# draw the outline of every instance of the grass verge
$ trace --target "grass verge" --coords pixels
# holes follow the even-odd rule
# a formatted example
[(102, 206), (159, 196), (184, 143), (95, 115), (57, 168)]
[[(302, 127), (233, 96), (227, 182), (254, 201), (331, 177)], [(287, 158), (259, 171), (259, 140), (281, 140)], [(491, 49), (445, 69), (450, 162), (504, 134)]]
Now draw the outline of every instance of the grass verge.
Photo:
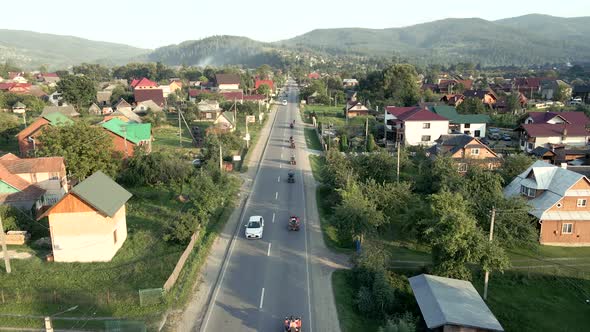
[(332, 284), (341, 331), (345, 332), (362, 331), (368, 332), (377, 331), (380, 324), (379, 320), (370, 319), (358, 313), (355, 309), (354, 299), (355, 297), (355, 289), (353, 281), (353, 271), (343, 269), (334, 271), (332, 275)]
[(322, 150), (321, 144), (318, 137), (315, 129), (313, 128), (305, 128), (304, 131), (305, 138), (306, 144), (309, 149), (320, 151)]
[(316, 155), (309, 155), (309, 159), (312, 171), (313, 176), (316, 181), (320, 182), (322, 181), (321, 170), (323, 166), (324, 162), (323, 157)]

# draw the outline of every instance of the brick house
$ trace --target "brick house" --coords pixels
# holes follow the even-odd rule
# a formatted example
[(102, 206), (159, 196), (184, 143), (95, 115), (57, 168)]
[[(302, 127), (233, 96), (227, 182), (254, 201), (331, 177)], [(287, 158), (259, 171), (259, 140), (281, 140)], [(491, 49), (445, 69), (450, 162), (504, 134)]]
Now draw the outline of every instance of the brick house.
[(518, 176), (504, 189), (504, 196), (509, 197), (523, 197), (527, 199), (530, 207), (529, 214), (538, 219), (540, 226), (539, 242), (544, 245), (561, 246), (590, 246), (590, 206), (588, 202), (590, 198), (590, 180), (583, 175), (539, 160)]
[(458, 172), (463, 173), (467, 172), (468, 168), (473, 165), (477, 165), (489, 170), (493, 170), (501, 166), (502, 161), (500, 157), (486, 145), (482, 143), (476, 138), (463, 134), (450, 134), (440, 136), (435, 142), (437, 143), (426, 151), (431, 156), (448, 155), (456, 162)]
[(126, 122), (118, 118), (114, 118), (101, 124), (101, 125), (113, 140), (115, 150), (122, 153), (123, 158), (127, 158), (133, 156), (135, 147), (140, 146), (144, 147), (147, 153), (151, 153), (152, 144), (151, 123), (138, 123)]
[(345, 108), (345, 117), (348, 118), (353, 118), (359, 116), (366, 116), (369, 114), (369, 110), (365, 105), (358, 101), (350, 101), (346, 103)]
[(34, 151), (40, 143), (37, 139), (42, 133), (43, 130), (48, 126), (58, 126), (72, 124), (73, 122), (70, 118), (58, 112), (43, 115), (27, 127), (17, 134), (17, 139), (19, 147), (20, 155), (24, 157), (34, 154)]

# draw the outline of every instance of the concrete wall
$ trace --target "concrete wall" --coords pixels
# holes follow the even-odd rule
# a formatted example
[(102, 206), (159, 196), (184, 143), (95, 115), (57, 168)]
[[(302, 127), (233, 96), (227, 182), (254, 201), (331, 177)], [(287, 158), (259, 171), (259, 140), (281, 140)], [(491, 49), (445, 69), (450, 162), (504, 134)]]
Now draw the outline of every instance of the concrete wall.
[[(460, 132), (474, 137), (479, 138), (485, 137), (486, 133), (486, 124), (484, 123), (479, 124), (475, 123), (472, 124), (469, 124), (469, 129), (468, 127), (467, 129), (465, 124), (460, 124)], [(476, 136), (474, 132), (478, 130), (480, 131), (479, 136)]]
[(50, 213), (49, 220), (54, 259), (57, 262), (87, 262), (110, 261), (126, 240), (127, 234), (125, 211), (125, 206), (122, 206), (117, 212), (113, 218), (106, 217), (95, 211), (89, 212), (63, 213)]
[[(429, 146), (433, 145), (438, 138), (442, 135), (448, 134), (449, 124), (449, 120), (445, 121), (406, 121), (404, 125), (405, 125), (404, 136), (404, 144), (413, 146), (418, 145), (424, 145)], [(422, 136), (430, 136), (430, 140), (426, 142), (422, 142)], [(430, 129), (424, 129), (423, 126), (424, 123), (430, 123)]]

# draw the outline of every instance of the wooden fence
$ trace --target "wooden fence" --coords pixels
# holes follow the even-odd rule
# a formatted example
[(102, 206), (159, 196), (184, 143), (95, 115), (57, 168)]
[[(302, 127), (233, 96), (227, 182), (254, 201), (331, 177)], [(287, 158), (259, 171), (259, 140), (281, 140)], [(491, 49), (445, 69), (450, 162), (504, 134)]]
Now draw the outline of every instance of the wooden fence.
[(173, 271), (165, 283), (163, 287), (164, 291), (169, 291), (175, 284), (183, 268), (195, 245), (198, 238), (199, 238), (200, 230), (198, 230), (191, 236), (191, 240), (180, 257)]

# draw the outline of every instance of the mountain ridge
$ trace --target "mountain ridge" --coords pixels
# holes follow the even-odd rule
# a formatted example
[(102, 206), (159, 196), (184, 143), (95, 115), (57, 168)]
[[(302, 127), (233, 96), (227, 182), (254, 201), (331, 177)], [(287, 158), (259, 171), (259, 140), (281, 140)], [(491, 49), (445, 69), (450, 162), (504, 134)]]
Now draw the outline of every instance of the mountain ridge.
[(314, 29), (304, 34), (274, 42), (262, 42), (247, 37), (226, 35), (214, 36), (163, 46), (153, 50), (143, 49), (121, 44), (88, 40), (83, 38), (40, 33), (21, 30), (0, 30), (0, 61), (11, 60), (29, 67), (49, 63), (54, 67), (65, 66), (83, 62), (94, 62), (106, 64), (121, 64), (131, 61), (160, 61), (169, 65), (212, 65), (241, 64), (247, 66), (256, 66), (261, 64), (280, 65), (285, 62), (284, 55), (295, 55), (300, 52), (329, 56), (341, 56), (386, 57), (395, 56), (419, 63), (434, 63), (447, 64), (461, 62), (472, 62), (484, 65), (523, 65), (590, 60), (590, 17), (565, 18), (540, 14), (528, 14), (520, 16), (491, 21), (479, 18), (449, 18), (402, 27), (377, 29), (359, 28)]

